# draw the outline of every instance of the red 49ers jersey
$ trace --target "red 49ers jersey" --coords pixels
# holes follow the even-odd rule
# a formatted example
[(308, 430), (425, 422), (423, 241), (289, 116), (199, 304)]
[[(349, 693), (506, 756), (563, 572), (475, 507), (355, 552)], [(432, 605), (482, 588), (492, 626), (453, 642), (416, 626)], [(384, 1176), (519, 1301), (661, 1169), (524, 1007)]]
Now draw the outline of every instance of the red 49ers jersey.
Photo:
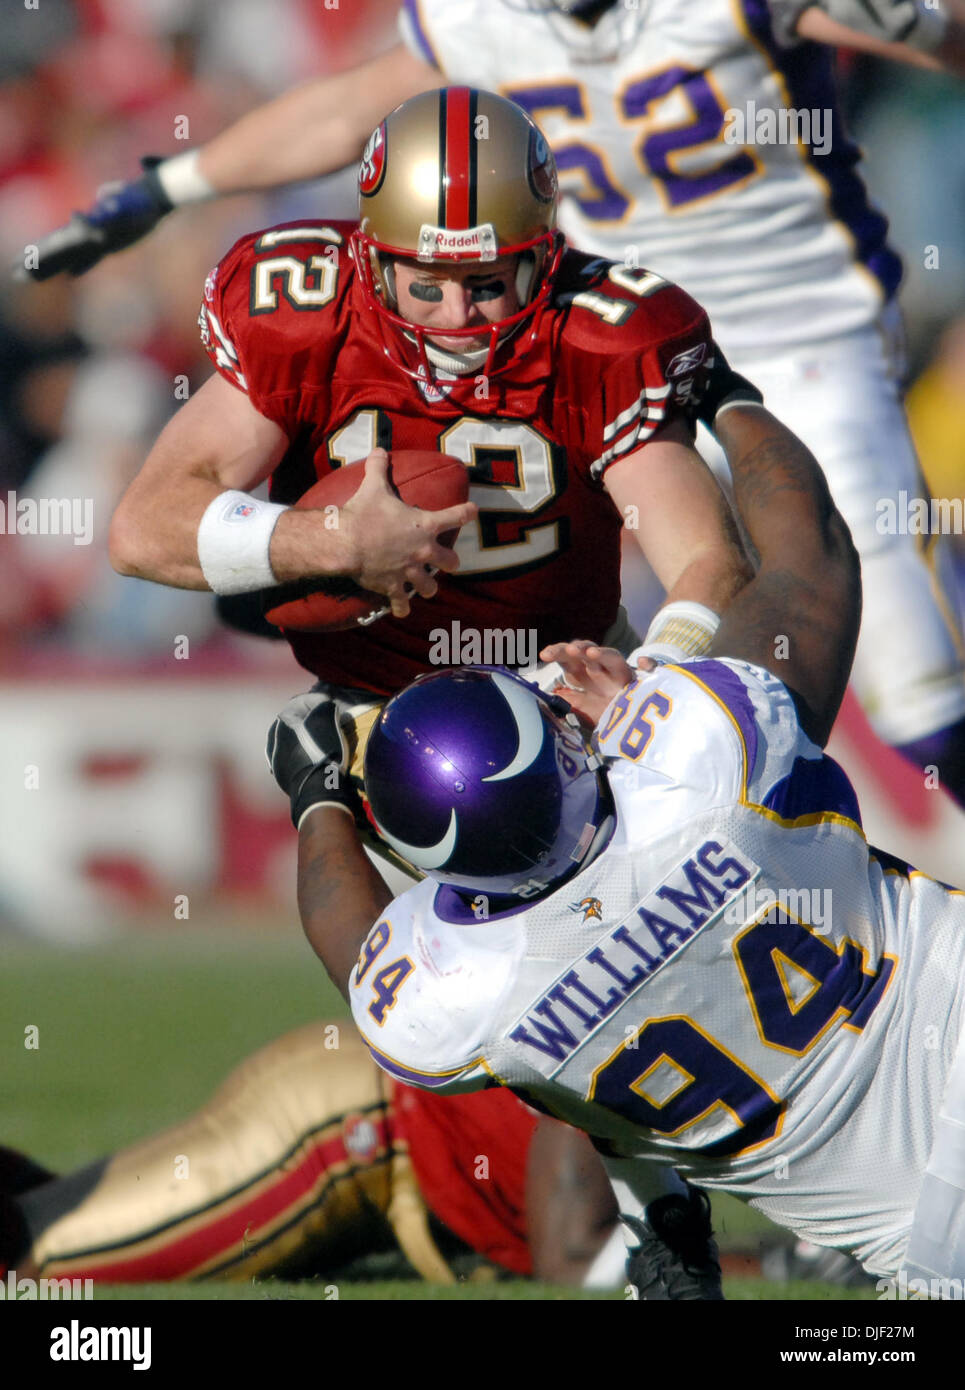
[(652, 274), (566, 251), (552, 298), (532, 345), (504, 373), (466, 377), (434, 387), (413, 379), (387, 356), (375, 315), (363, 296), (349, 247), (352, 224), (284, 225), (240, 240), (208, 278), (200, 320), (203, 341), (217, 369), (287, 434), (291, 446), (270, 481), (273, 500), (292, 503), (328, 472), (364, 459), (374, 447), (439, 450), (464, 460), (480, 520), (463, 528), (457, 543), (460, 571), (439, 578), (439, 593), (430, 601), (416, 599), (408, 619), (385, 618), (363, 630), (330, 634), (286, 633), (296, 656), (309, 671), (330, 682), (391, 694), (420, 673), (442, 664), (473, 662), (525, 665), (548, 643), (579, 636), (600, 642), (618, 614), (621, 518), (604, 487), (606, 468), (639, 448), (686, 404), (711, 354), (709, 325), (701, 308), (678, 288)]
[(422, 1195), (432, 1212), (467, 1244), (488, 1259), (524, 1276), (532, 1273), (532, 1261), (527, 1243), (525, 1210), (527, 1156), (538, 1118), (516, 1096), (502, 1088), (443, 1098), (398, 1082), (393, 1083), (393, 1123), (395, 1133), (406, 1141)]

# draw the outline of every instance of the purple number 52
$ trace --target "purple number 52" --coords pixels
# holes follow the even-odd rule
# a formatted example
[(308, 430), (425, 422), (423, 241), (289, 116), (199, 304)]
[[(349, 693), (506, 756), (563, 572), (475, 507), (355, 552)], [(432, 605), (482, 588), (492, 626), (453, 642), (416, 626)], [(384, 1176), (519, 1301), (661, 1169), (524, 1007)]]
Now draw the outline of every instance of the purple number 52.
[[(650, 117), (656, 104), (678, 92), (690, 107), (689, 118), (680, 123), (651, 130), (634, 148), (644, 173), (652, 179), (666, 207), (673, 212), (703, 198), (716, 195), (761, 172), (758, 162), (748, 151), (733, 151), (698, 173), (682, 173), (674, 162), (681, 153), (723, 141), (726, 109), (706, 73), (676, 64), (629, 83), (616, 99), (619, 116), (630, 120)], [(597, 221), (621, 221), (633, 202), (629, 193), (617, 184), (610, 170), (606, 152), (585, 141), (555, 140), (554, 151), (561, 173), (578, 170), (583, 186), (568, 191), (586, 216)], [(582, 122), (590, 117), (583, 87), (573, 82), (562, 81), (531, 87), (508, 88), (505, 93), (537, 119), (541, 112), (557, 111)]]

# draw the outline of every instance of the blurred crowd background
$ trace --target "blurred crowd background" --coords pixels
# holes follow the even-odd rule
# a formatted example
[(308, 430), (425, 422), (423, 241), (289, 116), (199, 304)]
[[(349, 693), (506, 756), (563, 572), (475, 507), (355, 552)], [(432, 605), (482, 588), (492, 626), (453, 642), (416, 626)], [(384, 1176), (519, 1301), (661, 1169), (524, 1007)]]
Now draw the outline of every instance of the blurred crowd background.
[[(174, 637), (189, 639), (191, 659), (177, 675), (236, 673), (299, 689), (302, 678), (284, 645), (231, 633), (218, 621), (211, 595), (179, 592), (115, 576), (106, 557), (107, 528), (114, 503), (180, 399), (210, 374), (195, 323), (205, 275), (241, 232), (302, 216), (353, 216), (354, 169), (331, 180), (271, 197), (235, 198), (178, 212), (143, 242), (80, 278), (21, 284), (0, 272), (0, 497), (79, 497), (93, 500), (94, 543), (76, 546), (69, 537), (0, 537), (0, 666), (6, 681), (34, 681), (33, 692), (87, 679), (171, 672)], [(141, 154), (167, 155), (204, 141), (249, 108), (311, 76), (351, 65), (394, 41), (397, 0), (143, 0), (8, 0), (0, 24), (0, 259), (6, 267), (23, 261), (24, 247), (90, 204), (99, 184), (137, 175)], [(839, 57), (847, 113), (866, 156), (866, 173), (874, 196), (890, 216), (894, 241), (907, 265), (902, 300), (908, 329), (912, 424), (933, 495), (962, 497), (965, 483), (965, 84), (843, 53)], [(637, 565), (627, 575), (638, 621), (659, 598)], [(187, 116), (189, 143), (173, 139), (172, 115)], [(30, 895), (25, 885), (10, 913), (19, 918)]]
[[(355, 170), (326, 184), (270, 198), (244, 197), (180, 212), (135, 249), (107, 259), (88, 276), (16, 285), (9, 274), (0, 274), (0, 502), (11, 488), (20, 496), (93, 498), (95, 542), (85, 548), (59, 537), (0, 542), (0, 661), (30, 665), (58, 654), (128, 665), (171, 654), (171, 633), (188, 635), (194, 658), (203, 644), (223, 654), (236, 645), (217, 621), (211, 598), (168, 590), (113, 575), (106, 558), (107, 527), (114, 502), (184, 394), (203, 383), (211, 369), (198, 337), (197, 314), (205, 275), (242, 232), (304, 215), (353, 216)], [(0, 255), (9, 267), (23, 260), (24, 247), (90, 204), (100, 184), (137, 175), (142, 154), (171, 154), (203, 142), (251, 107), (311, 76), (351, 65), (394, 41), (397, 0), (344, 0), (334, 9), (319, 0), (39, 0), (36, 10), (10, 0), (0, 21)], [(271, 646), (239, 639), (247, 661), (278, 660)], [(176, 115), (187, 116), (188, 142), (173, 137)]]

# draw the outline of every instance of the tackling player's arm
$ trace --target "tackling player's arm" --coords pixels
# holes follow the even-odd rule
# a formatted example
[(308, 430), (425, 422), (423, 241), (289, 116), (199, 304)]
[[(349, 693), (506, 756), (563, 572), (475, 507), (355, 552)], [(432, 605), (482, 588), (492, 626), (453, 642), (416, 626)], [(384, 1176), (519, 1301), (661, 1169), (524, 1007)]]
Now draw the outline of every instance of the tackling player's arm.
[[(177, 587), (203, 589), (216, 586), (204, 572), (199, 551), (199, 530), (214, 501), (227, 492), (241, 497), (267, 477), (282, 458), (289, 441), (282, 429), (257, 411), (246, 396), (220, 376), (212, 376), (169, 422), (115, 511), (110, 530), (110, 559), (119, 572)], [(357, 494), (341, 510), (338, 528), (327, 527), (325, 511), (265, 508), (267, 522), (276, 517), (267, 545), (268, 583), (335, 574), (350, 575), (364, 587), (389, 596), (396, 616), (405, 616), (409, 608), (406, 585), (428, 598), (437, 590), (427, 566), (450, 571), (459, 565), (454, 552), (440, 545), (435, 537), (447, 528), (461, 526), (476, 513), (469, 505), (432, 514), (403, 505), (388, 486), (386, 454), (378, 449), (367, 459), (365, 479)], [(213, 517), (210, 525), (225, 529), (208, 544), (228, 548), (234, 539), (230, 524)], [(246, 586), (254, 590), (264, 586), (265, 575)]]
[(353, 820), (324, 806), (318, 806), (303, 820), (298, 841), (298, 904), (303, 927), (310, 944), (344, 999), (349, 1000), (349, 981), (364, 941), (393, 897), (386, 884), (365, 853)]
[(823, 0), (804, 9), (797, 21), (795, 31), (799, 37), (837, 47), (844, 47), (924, 68), (965, 77), (965, 0), (942, 0), (941, 10), (910, 0)]
[(793, 693), (803, 729), (820, 746), (827, 742), (849, 678), (860, 623), (861, 603), (860, 564), (848, 527), (833, 503), (824, 475), (806, 446), (762, 406), (739, 400), (724, 405), (716, 414), (714, 430), (727, 455), (733, 476), (737, 508), (760, 560), (757, 574), (726, 611), (708, 655), (740, 658), (772, 670)]
[(349, 773), (352, 711), (321, 688), (293, 698), (273, 723), (268, 735), (267, 752), (268, 764), (281, 790), (289, 796), (292, 821), (298, 831), (298, 903), (305, 935), (339, 991), (348, 1000), (349, 978), (367, 934), (393, 896), (365, 853), (356, 827), (365, 814)]

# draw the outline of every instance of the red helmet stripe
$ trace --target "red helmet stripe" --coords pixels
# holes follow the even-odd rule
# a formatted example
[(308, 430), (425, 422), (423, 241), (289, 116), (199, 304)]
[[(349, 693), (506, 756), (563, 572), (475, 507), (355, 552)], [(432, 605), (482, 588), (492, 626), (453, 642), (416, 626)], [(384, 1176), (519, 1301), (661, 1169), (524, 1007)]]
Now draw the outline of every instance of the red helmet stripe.
[(471, 225), (469, 218), (475, 171), (470, 113), (471, 89), (464, 87), (449, 88), (444, 110), (445, 128), (445, 227), (452, 229), (465, 229)]

